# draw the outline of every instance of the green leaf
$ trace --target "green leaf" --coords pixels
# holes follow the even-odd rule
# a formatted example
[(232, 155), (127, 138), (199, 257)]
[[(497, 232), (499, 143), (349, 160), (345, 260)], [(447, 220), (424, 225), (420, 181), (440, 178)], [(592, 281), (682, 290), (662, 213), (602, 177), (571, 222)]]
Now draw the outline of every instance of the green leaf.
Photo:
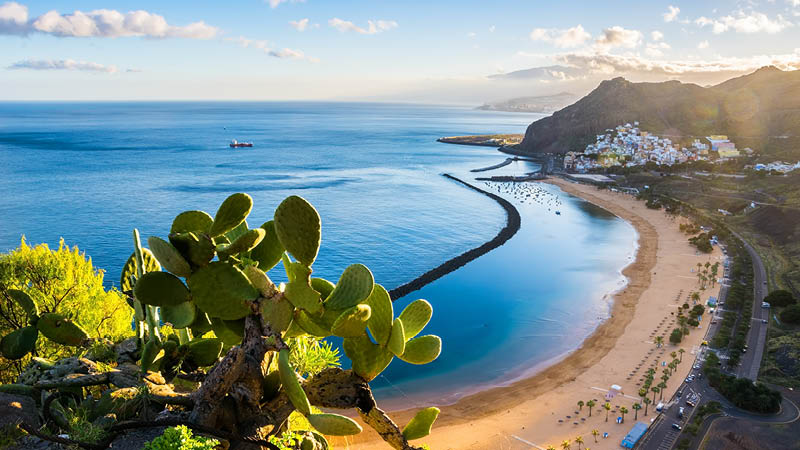
[(189, 232), (204, 233), (208, 233), (213, 222), (213, 218), (207, 213), (203, 211), (198, 211), (187, 211), (180, 214), (174, 219), (169, 233), (184, 233)]
[(405, 427), (402, 432), (403, 436), (408, 440), (414, 440), (422, 438), (429, 435), (433, 424), (437, 418), (440, 412), (439, 408), (434, 407), (430, 407), (419, 411)]
[(210, 228), (209, 233), (211, 237), (219, 236), (232, 230), (241, 224), (248, 216), (252, 208), (252, 198), (247, 194), (241, 193), (237, 193), (230, 196), (222, 203), (214, 217), (214, 220)]
[(279, 352), (278, 364), (281, 382), (286, 393), (292, 403), (297, 410), (307, 417), (311, 412), (311, 407), (308, 398), (298, 380), (296, 375), (289, 362), (289, 351), (284, 349)]
[(321, 236), (321, 219), (315, 208), (303, 198), (298, 196), (291, 196), (282, 201), (276, 210), (274, 216), (274, 223), (276, 234), (282, 246), (296, 259), (307, 266), (311, 266), (316, 258), (319, 249)]
[(148, 246), (161, 265), (168, 271), (180, 277), (188, 277), (191, 273), (191, 268), (189, 264), (183, 257), (179, 251), (171, 244), (155, 236), (148, 237)]
[(26, 314), (29, 318), (33, 318), (34, 316), (38, 316), (39, 312), (36, 304), (32, 298), (25, 292), (20, 290), (14, 289), (9, 289), (7, 292), (14, 301), (24, 310)]
[(406, 339), (403, 324), (401, 320), (398, 318), (394, 320), (389, 340), (388, 339), (387, 348), (396, 356), (401, 356), (405, 351)]
[(335, 288), (328, 297), (325, 302), (325, 307), (334, 310), (343, 310), (364, 302), (370, 295), (373, 290), (374, 282), (373, 275), (367, 267), (361, 264), (354, 264), (347, 267), (341, 276)]
[(250, 313), (250, 302), (256, 299), (259, 293), (251, 284), (245, 274), (238, 268), (230, 264), (222, 262), (214, 262), (198, 270), (187, 280), (194, 301), (198, 308), (205, 312), (210, 316), (230, 320), (243, 318)]
[(409, 304), (402, 312), (399, 317), (403, 323), (405, 334), (407, 340), (416, 336), (427, 324), (432, 316), (432, 306), (425, 300), (419, 299)]
[(20, 359), (35, 349), (38, 336), (38, 329), (34, 326), (29, 326), (15, 330), (3, 337), (0, 341), (0, 352), (2, 356), (10, 360), (15, 360)]
[(142, 303), (146, 305), (157, 306), (174, 306), (186, 302), (190, 300), (189, 291), (180, 279), (171, 273), (165, 272), (149, 272), (144, 274), (134, 287), (134, 296)]
[(197, 314), (196, 308), (193, 302), (188, 301), (177, 305), (161, 307), (162, 318), (164, 322), (169, 323), (176, 329), (188, 327), (195, 322)]
[(347, 417), (335, 414), (308, 414), (307, 418), (310, 424), (322, 434), (333, 436), (346, 436), (360, 433), (362, 430), (361, 426), (353, 420)]
[(39, 332), (49, 339), (59, 344), (71, 346), (80, 346), (89, 336), (81, 327), (62, 315), (54, 313), (43, 313), (36, 325)]
[(392, 302), (390, 296), (383, 286), (376, 284), (366, 302), (371, 307), (372, 313), (370, 318), (367, 324), (372, 335), (378, 344), (382, 345), (386, 345), (392, 331), (394, 314)]
[(356, 337), (364, 334), (367, 324), (367, 322), (371, 315), (371, 308), (365, 304), (359, 304), (342, 312), (333, 324), (331, 331), (335, 336), (344, 337)]
[(284, 249), (278, 238), (275, 230), (274, 221), (269, 221), (263, 224), (259, 227), (264, 230), (265, 234), (263, 238), (257, 246), (251, 250), (250, 257), (253, 260), (259, 262), (258, 267), (265, 272), (273, 268), (281, 259)]
[(441, 340), (438, 336), (432, 335), (427, 335), (410, 340), (406, 343), (405, 350), (400, 359), (406, 362), (419, 365), (431, 362), (437, 358), (441, 352)]
[(368, 336), (364, 335), (354, 338), (345, 338), (343, 342), (343, 347), (347, 356), (351, 359), (354, 372), (366, 381), (370, 381), (376, 377), (389, 365), (393, 358), (392, 353), (386, 349), (373, 343)]

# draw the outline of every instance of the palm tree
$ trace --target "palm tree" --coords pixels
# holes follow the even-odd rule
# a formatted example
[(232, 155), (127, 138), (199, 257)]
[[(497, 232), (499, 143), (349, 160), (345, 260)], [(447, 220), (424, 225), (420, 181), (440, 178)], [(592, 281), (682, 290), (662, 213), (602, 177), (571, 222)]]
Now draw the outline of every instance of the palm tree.
[(662, 346), (663, 342), (663, 336), (657, 336), (655, 339), (655, 340), (657, 347), (658, 348), (660, 348)]
[(586, 404), (586, 405), (589, 409), (589, 415), (591, 418), (592, 414), (592, 409), (596, 404), (594, 400), (589, 400)]
[(648, 392), (648, 388), (644, 388), (644, 387), (640, 389), (638, 393), (639, 397), (643, 399), (647, 397)]
[(596, 444), (597, 442), (597, 437), (599, 434), (599, 430), (595, 429), (593, 429), (592, 428), (591, 433), (594, 438)]
[(623, 406), (623, 407), (620, 408), (620, 412), (622, 417), (622, 423), (624, 423), (625, 414), (629, 412), (627, 408)]
[(680, 353), (680, 358), (679, 363), (682, 363), (682, 357), (685, 352), (686, 351), (682, 348), (681, 347), (678, 351), (679, 355)]
[(645, 416), (647, 416), (648, 408), (648, 406), (651, 402), (651, 400), (647, 397), (643, 399), (643, 401), (645, 405)]
[(571, 447), (571, 441), (569, 440), (564, 440), (561, 444), (562, 449), (565, 450), (569, 450)]
[(670, 355), (673, 359), (677, 358), (677, 353), (674, 351), (670, 353)]
[(605, 403), (604, 403), (602, 407), (606, 410), (606, 423), (608, 420), (609, 412), (611, 408), (611, 404), (607, 402)]
[(700, 296), (698, 292), (693, 292), (691, 297), (695, 305), (700, 300)]
[(553, 446), (551, 445), (547, 447), (546, 446), (546, 450), (555, 450), (557, 449)]
[(584, 405), (585, 404), (584, 401), (580, 400), (577, 403), (577, 404), (579, 407), (579, 411), (582, 411), (582, 408)]
[(634, 420), (638, 420), (638, 412), (642, 407), (640, 403), (634, 403), (632, 406), (632, 407), (635, 412), (635, 416)]
[(667, 386), (665, 382), (661, 382), (663, 383), (659, 383), (658, 387), (660, 388), (660, 396), (659, 400), (663, 400), (663, 394), (666, 389)]
[(578, 450), (580, 450), (581, 445), (584, 443), (584, 442), (581, 436), (577, 436), (574, 440), (575, 443), (578, 444)]
[(655, 386), (651, 388), (651, 390), (653, 393), (653, 398), (652, 402), (655, 403), (655, 398), (656, 394), (658, 394), (660, 390), (660, 387), (656, 386)]

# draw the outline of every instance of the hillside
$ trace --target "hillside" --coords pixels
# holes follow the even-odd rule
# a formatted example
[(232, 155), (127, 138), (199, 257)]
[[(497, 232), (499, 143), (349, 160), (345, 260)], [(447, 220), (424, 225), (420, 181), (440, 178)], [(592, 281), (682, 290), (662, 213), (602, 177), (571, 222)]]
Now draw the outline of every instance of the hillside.
[(563, 108), (577, 100), (577, 95), (566, 92), (562, 92), (554, 95), (539, 96), (519, 97), (506, 100), (489, 102), (477, 108), (481, 110), (488, 110), (514, 112), (525, 112), (544, 113), (548, 114)]
[(726, 134), (742, 146), (751, 146), (758, 149), (773, 148), (776, 153), (795, 148), (800, 136), (800, 71), (782, 71), (773, 67), (765, 67), (751, 74), (729, 80), (718, 85), (707, 87), (673, 81), (657, 83), (634, 83), (621, 78), (604, 81), (594, 90), (581, 100), (530, 125), (521, 146), (527, 152), (563, 152), (582, 149), (588, 143), (593, 141), (595, 135), (622, 123), (639, 120), (641, 129), (655, 133), (676, 136), (706, 136), (710, 134)]

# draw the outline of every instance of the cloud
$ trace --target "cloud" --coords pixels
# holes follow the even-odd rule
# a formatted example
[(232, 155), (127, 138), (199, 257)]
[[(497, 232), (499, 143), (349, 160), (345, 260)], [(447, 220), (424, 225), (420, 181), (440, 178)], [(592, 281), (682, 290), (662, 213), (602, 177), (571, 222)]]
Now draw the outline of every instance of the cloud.
[[(496, 29), (496, 26), (495, 25), (491, 25), (488, 29), (490, 33), (494, 33)], [(800, 0), (796, 0), (799, 1), (800, 1)]]
[(662, 14), (664, 22), (671, 22), (675, 21), (678, 16), (680, 12), (680, 8), (670, 5), (668, 6), (668, 10), (667, 12)]
[(576, 26), (568, 29), (554, 29), (538, 28), (533, 30), (530, 34), (530, 38), (535, 41), (539, 41), (551, 43), (557, 47), (564, 48), (571, 48), (578, 47), (582, 45), (592, 37), (580, 24)]
[(76, 11), (71, 14), (61, 14), (54, 10), (29, 20), (27, 7), (14, 2), (6, 2), (0, 8), (0, 34), (8, 34), (25, 35), (31, 33), (42, 33), (60, 37), (131, 37), (170, 38), (209, 39), (218, 35), (219, 31), (216, 27), (210, 26), (201, 21), (182, 26), (170, 25), (163, 16), (142, 10), (132, 11), (124, 13), (114, 10), (102, 9), (86, 12)]
[(653, 43), (649, 43), (646, 45), (645, 52), (646, 55), (652, 57), (661, 57), (664, 55), (663, 50), (671, 49), (671, 46), (664, 42), (657, 42)]
[(653, 41), (661, 41), (664, 37), (663, 33), (659, 31), (655, 31), (651, 32), (651, 37)]
[(794, 25), (779, 14), (775, 19), (771, 19), (765, 14), (753, 11), (747, 12), (740, 10), (731, 15), (727, 15), (717, 19), (713, 19), (702, 16), (695, 20), (695, 23), (701, 27), (710, 26), (713, 33), (720, 34), (732, 30), (736, 32), (749, 34), (763, 32), (771, 34), (778, 33), (789, 27)]
[(308, 28), (309, 24), (309, 19), (307, 18), (303, 18), (303, 19), (296, 21), (290, 21), (289, 24), (296, 30), (300, 32), (304, 31)]
[(226, 37), (224, 41), (233, 43), (243, 48), (252, 48), (263, 52), (272, 57), (283, 59), (288, 59), (305, 60), (311, 62), (319, 62), (317, 58), (307, 56), (302, 51), (290, 48), (276, 49), (272, 48), (269, 42), (265, 40), (250, 39), (243, 36), (240, 36), (236, 38)]
[(603, 30), (603, 34), (595, 41), (595, 45), (599, 51), (607, 51), (613, 48), (619, 47), (628, 48), (634, 48), (640, 45), (643, 37), (642, 33), (637, 30), (631, 30), (625, 29), (619, 26), (615, 26)]
[(705, 49), (709, 48), (710, 45), (708, 40), (701, 41), (703, 42), (698, 43), (697, 48), (700, 49)]
[(376, 34), (396, 28), (400, 25), (395, 21), (379, 20), (369, 20), (367, 29), (355, 25), (353, 22), (344, 20), (337, 18), (329, 19), (329, 25), (342, 33), (352, 31), (361, 34)]
[(7, 67), (10, 70), (36, 70), (41, 71), (56, 70), (82, 71), (100, 73), (114, 73), (118, 72), (118, 68), (112, 64), (108, 66), (92, 62), (75, 61), (71, 59), (61, 60), (35, 60), (30, 59), (17, 62)]
[(280, 4), (285, 3), (305, 3), (305, 0), (269, 0), (267, 1), (272, 9), (277, 8)]

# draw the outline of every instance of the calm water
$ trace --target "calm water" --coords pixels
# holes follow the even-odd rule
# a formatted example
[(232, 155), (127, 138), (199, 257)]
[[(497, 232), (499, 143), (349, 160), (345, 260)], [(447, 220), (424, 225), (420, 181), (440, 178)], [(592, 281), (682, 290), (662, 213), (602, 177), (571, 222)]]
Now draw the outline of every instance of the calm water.
[[(505, 222), (504, 211), (493, 201), (440, 176), (445, 171), (465, 178), (534, 170), (530, 163), (519, 162), (490, 173), (470, 174), (469, 169), (493, 165), (505, 158), (493, 149), (439, 144), (434, 139), (445, 135), (522, 132), (538, 115), (486, 112), (453, 107), (365, 104), (305, 103), (0, 103), (0, 251), (16, 248), (23, 233), (30, 242), (56, 244), (60, 237), (84, 250), (107, 274), (107, 284), (116, 284), (122, 263), (131, 252), (131, 228), (138, 227), (144, 236), (167, 234), (173, 216), (186, 209), (203, 209), (213, 214), (220, 202), (232, 192), (248, 192), (255, 200), (250, 226), (269, 220), (276, 205), (290, 193), (305, 196), (319, 209), (323, 219), (323, 244), (314, 273), (335, 280), (347, 264), (360, 261), (371, 267), (378, 281), (390, 289), (493, 237)], [(605, 293), (620, 286), (620, 270), (630, 259), (635, 239), (630, 225), (554, 188), (541, 185), (538, 203), (525, 196), (533, 188), (474, 182), (503, 195), (520, 207), (522, 230), (505, 245), (395, 304), (397, 311), (414, 298), (427, 298), (435, 307), (434, 319), (425, 331), (441, 335), (445, 342), (442, 357), (428, 366), (410, 366), (398, 360), (374, 383), (380, 397), (415, 404), (423, 396), (445, 403), (481, 386), (506, 382), (576, 346), (609, 311)], [(256, 142), (253, 149), (230, 150), (226, 145), (232, 138)]]

